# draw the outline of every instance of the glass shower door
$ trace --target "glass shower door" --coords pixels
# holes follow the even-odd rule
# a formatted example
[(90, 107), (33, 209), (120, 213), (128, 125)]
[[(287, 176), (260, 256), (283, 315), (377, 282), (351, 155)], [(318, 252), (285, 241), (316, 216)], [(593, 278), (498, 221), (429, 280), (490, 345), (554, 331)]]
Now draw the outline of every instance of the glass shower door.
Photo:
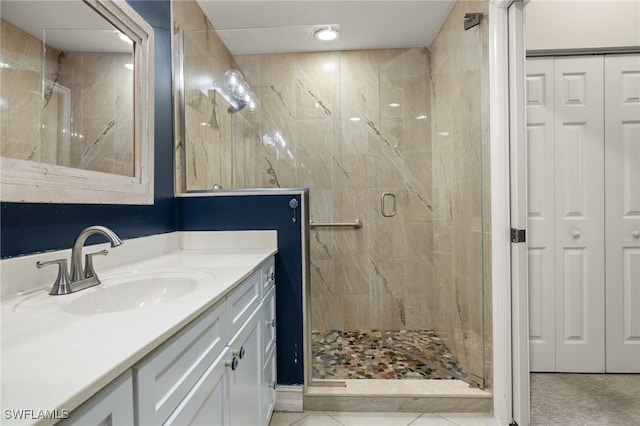
[(338, 220), (358, 218), (364, 223), (361, 229), (311, 229), (311, 272), (312, 376), (313, 380), (378, 379), (458, 379), (483, 388), (485, 375), (484, 340), (484, 255), (485, 217), (483, 209), (484, 135), (482, 108), (482, 47), (479, 27), (465, 32), (461, 25), (443, 31), (431, 49), (397, 49), (340, 53), (341, 127), (339, 143), (334, 145), (333, 193), (311, 190), (311, 213), (314, 217), (314, 198)]

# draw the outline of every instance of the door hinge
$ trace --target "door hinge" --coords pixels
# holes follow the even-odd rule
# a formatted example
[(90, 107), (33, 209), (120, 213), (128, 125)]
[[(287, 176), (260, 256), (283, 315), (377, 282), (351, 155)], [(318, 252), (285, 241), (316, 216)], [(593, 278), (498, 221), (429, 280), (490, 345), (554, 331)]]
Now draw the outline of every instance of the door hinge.
[(514, 243), (521, 243), (526, 241), (526, 231), (523, 229), (519, 229), (511, 228), (511, 242)]

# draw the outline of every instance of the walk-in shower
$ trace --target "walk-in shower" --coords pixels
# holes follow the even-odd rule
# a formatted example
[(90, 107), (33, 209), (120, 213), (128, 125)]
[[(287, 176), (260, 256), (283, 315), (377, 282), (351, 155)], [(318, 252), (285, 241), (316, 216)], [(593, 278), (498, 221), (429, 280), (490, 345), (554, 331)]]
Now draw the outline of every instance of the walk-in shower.
[[(309, 245), (305, 294), (305, 386), (348, 387), (352, 380), (390, 379), (423, 384), (430, 380), (466, 382), (470, 387), (487, 388), (489, 374), (488, 295), (485, 286), (489, 278), (487, 185), (486, 114), (488, 104), (483, 87), (486, 76), (486, 31), (482, 23), (465, 28), (465, 12), (486, 12), (485, 2), (458, 2), (433, 44), (423, 47), (367, 50), (231, 54), (224, 46), (237, 45), (243, 30), (182, 32), (185, 118), (185, 148), (182, 161), (185, 190), (210, 189), (215, 182), (226, 188), (309, 188), (309, 223), (303, 224)], [(198, 77), (213, 70), (222, 76), (227, 68), (240, 70), (260, 101), (260, 108), (253, 112), (246, 108), (234, 114), (220, 114), (216, 130), (205, 125), (216, 106), (198, 86)], [(313, 32), (307, 27), (288, 28), (291, 37), (313, 37)], [(480, 19), (476, 15), (466, 17), (467, 21)]]

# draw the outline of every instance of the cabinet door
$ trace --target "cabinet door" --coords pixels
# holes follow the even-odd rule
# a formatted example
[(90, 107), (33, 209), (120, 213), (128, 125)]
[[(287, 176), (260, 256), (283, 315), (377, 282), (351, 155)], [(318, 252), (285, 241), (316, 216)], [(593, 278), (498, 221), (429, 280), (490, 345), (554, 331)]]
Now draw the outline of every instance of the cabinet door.
[(276, 384), (277, 380), (276, 371), (276, 307), (275, 288), (274, 286), (264, 298), (262, 308), (262, 355), (264, 363), (261, 392), (262, 390), (262, 404), (263, 420), (262, 424), (267, 425), (275, 406), (276, 398)]
[(606, 150), (605, 154), (606, 212), (606, 271), (607, 277), (606, 302), (607, 306), (606, 331), (607, 340), (606, 359), (606, 372), (625, 373), (640, 373), (640, 147), (640, 55), (606, 56), (605, 63), (605, 108)]
[(263, 373), (262, 396), (262, 404), (263, 420), (262, 425), (268, 425), (272, 414), (274, 410), (276, 401), (276, 388), (277, 384), (276, 363), (276, 351), (274, 346), (274, 350), (269, 355), (266, 360)]
[(272, 288), (268, 294), (265, 297), (262, 304), (262, 358), (266, 363), (268, 356), (274, 349), (276, 345), (276, 307), (275, 288)]
[(89, 426), (94, 425), (98, 426), (111, 425), (134, 425), (133, 397), (133, 384), (131, 371), (129, 369), (86, 402), (71, 413), (69, 418), (62, 421), (57, 424), (63, 426)]
[(239, 426), (250, 425), (261, 425), (262, 413), (261, 408), (262, 358), (260, 344), (260, 327), (262, 315), (261, 309), (256, 309), (229, 344), (230, 353), (226, 356), (227, 360), (233, 363), (233, 359), (237, 358), (237, 367), (226, 370), (229, 376), (230, 424)]
[(225, 349), (219, 358), (211, 365), (189, 393), (163, 425), (190, 426), (224, 426), (229, 425), (229, 400), (226, 390), (228, 383), (225, 362), (228, 357), (229, 349)]

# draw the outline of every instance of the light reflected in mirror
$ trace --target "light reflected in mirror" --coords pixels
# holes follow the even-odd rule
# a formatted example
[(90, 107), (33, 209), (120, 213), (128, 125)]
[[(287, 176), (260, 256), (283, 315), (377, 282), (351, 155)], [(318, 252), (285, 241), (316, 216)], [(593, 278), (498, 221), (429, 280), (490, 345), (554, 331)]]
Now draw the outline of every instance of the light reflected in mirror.
[[(2, 155), (12, 158), (127, 176), (134, 176), (133, 81), (134, 46), (131, 39), (119, 31), (82, 2), (72, 2), (75, 11), (58, 9), (59, 2), (23, 2), (3, 1), (2, 44), (2, 98), (11, 108), (2, 115)], [(80, 20), (84, 29), (68, 29), (67, 19), (70, 14)], [(50, 10), (46, 21), (38, 22), (37, 10), (44, 7)]]

